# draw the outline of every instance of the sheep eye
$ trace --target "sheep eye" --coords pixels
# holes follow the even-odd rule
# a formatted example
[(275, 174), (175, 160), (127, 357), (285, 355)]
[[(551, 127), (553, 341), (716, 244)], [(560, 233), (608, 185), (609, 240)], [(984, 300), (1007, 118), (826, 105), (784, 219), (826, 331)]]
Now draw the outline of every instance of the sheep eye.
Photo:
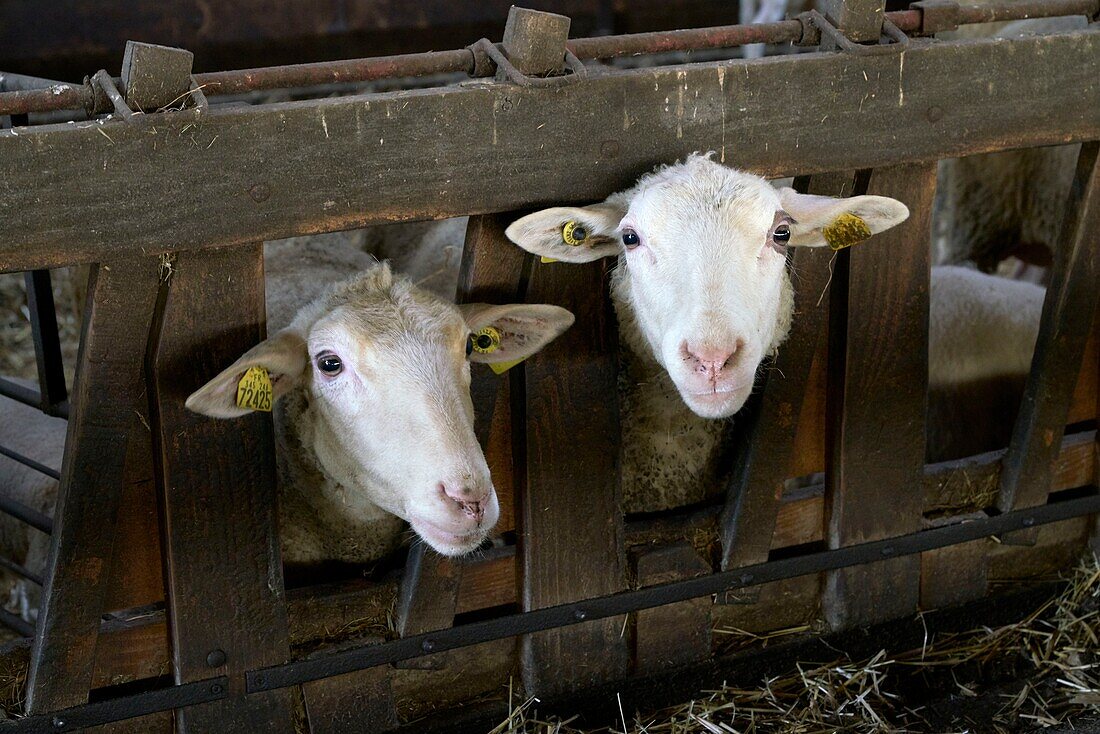
[(790, 239), (791, 233), (789, 225), (785, 224), (780, 224), (774, 231), (772, 236), (774, 241), (778, 244), (787, 244)]
[(343, 369), (342, 361), (337, 355), (331, 354), (321, 356), (317, 360), (317, 366), (321, 373), (327, 376), (332, 377), (338, 375)]
[(640, 244), (640, 238), (634, 230), (630, 229), (625, 229), (622, 234), (622, 241), (624, 246), (628, 249), (632, 249), (636, 247)]

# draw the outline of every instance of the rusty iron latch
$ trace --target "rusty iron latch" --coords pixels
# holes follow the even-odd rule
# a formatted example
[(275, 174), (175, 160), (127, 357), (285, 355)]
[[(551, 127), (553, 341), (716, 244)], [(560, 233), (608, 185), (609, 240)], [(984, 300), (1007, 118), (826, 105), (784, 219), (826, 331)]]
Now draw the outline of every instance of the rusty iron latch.
[(892, 21), (884, 17), (882, 26), (883, 30), (882, 38), (889, 39), (887, 43), (870, 44), (866, 45), (853, 42), (849, 39), (819, 11), (812, 10), (801, 15), (805, 17), (804, 28), (807, 22), (818, 29), (821, 35), (834, 42), (842, 51), (856, 55), (880, 55), (904, 52), (911, 40)]
[(560, 76), (548, 77), (533, 77), (525, 74), (515, 67), (500, 48), (488, 39), (483, 38), (468, 47), (474, 55), (474, 76), (483, 77), (492, 75), (499, 70), (507, 80), (521, 86), (532, 87), (558, 87), (575, 81), (587, 75), (587, 70), (579, 58), (567, 48), (564, 53), (565, 63), (568, 73)]

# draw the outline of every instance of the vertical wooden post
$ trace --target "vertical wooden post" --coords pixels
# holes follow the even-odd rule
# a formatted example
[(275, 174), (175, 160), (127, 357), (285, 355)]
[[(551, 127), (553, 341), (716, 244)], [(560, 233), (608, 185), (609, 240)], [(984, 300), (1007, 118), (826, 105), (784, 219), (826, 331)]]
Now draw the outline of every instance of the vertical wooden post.
[[(822, 248), (798, 248), (793, 251), (791, 270), (798, 273), (792, 329), (766, 379), (758, 417), (731, 476), (721, 522), (723, 549), (722, 570), (764, 562), (768, 558), (784, 481), (789, 478), (794, 456), (795, 438), (811, 368), (815, 360), (824, 360), (828, 325), (828, 290), (832, 252)], [(807, 193), (835, 196), (851, 195), (854, 174), (815, 175), (804, 187)]]
[[(456, 298), (458, 304), (477, 302), (506, 303), (520, 298), (526, 256), (524, 252), (506, 239), (503, 231), (515, 216), (509, 215), (484, 215), (471, 217), (468, 222)], [(402, 582), (397, 613), (398, 629), (403, 637), (452, 626), (455, 613), (463, 566), (419, 545), (410, 551)], [(512, 411), (509, 399), (511, 372), (498, 376), (487, 365), (472, 365), (471, 395), (475, 410), (475, 432), (486, 456), (501, 505), (501, 514), (496, 533), (514, 529), (514, 511), (511, 421), (493, 421), (499, 410), (506, 415)], [(395, 664), (403, 668), (421, 668), (431, 665), (437, 666), (446, 656), (436, 655), (429, 658), (414, 659)]]
[[(619, 591), (625, 588), (618, 458), (619, 431), (616, 376), (617, 336), (607, 294), (604, 262), (586, 265), (536, 264), (528, 284), (527, 301), (561, 304), (579, 317), (572, 328), (543, 351), (526, 362), (526, 479), (521, 512), (522, 604), (525, 611)], [(628, 665), (627, 641), (621, 634), (622, 620), (608, 619), (528, 636), (522, 646), (523, 681), (529, 695), (549, 696), (625, 675)], [(505, 33), (505, 53), (521, 72), (537, 75), (561, 70), (570, 20), (562, 16), (512, 7)]]
[(139, 258), (97, 266), (93, 269), (74, 386), (58, 502), (55, 510), (51, 554), (28, 675), (27, 712), (37, 714), (85, 703), (91, 685), (100, 618), (104, 610), (109, 569), (124, 486), (124, 470), (129, 446), (134, 456), (149, 450), (149, 430), (145, 415), (144, 361), (158, 290), (158, 261), (154, 258)]
[(157, 448), (159, 453), (169, 620), (176, 683), (183, 683), (218, 675), (229, 675), (230, 689), (225, 700), (179, 711), (176, 718), (179, 732), (293, 732), (289, 690), (245, 695), (243, 672), (289, 660), (288, 624), (276, 524), (276, 491), (273, 430), (270, 415), (255, 413), (233, 420), (218, 420), (197, 415), (183, 408), (186, 397), (264, 337), (266, 323), (262, 247), (258, 244), (188, 252), (176, 259), (168, 288), (159, 343), (152, 353), (156, 407), (159, 413)]
[[(830, 549), (919, 531), (922, 524), (929, 280), (929, 223), (936, 178), (935, 162), (881, 168), (872, 173), (867, 192), (897, 198), (911, 209), (907, 222), (839, 254), (832, 287), (833, 308), (830, 320), (828, 421), (830, 430), (826, 492), (827, 542)], [(917, 610), (921, 559), (912, 555), (827, 573), (823, 604), (826, 618), (835, 629), (899, 617)]]
[(1100, 230), (1100, 143), (1092, 142), (1082, 146), (1060, 239), (1067, 246), (1057, 254), (1044, 305), (1031, 370), (1001, 475), (999, 508), (1006, 511), (1044, 504), (1050, 491), (1052, 464), (1059, 452), (1069, 409), (1100, 294), (1100, 248), (1097, 244), (1097, 234)]

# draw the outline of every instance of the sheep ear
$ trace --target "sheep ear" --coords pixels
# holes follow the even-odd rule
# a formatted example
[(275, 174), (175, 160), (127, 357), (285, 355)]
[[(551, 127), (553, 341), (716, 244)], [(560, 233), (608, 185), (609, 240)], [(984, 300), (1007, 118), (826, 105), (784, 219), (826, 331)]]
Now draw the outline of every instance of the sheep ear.
[[(188, 397), (185, 403), (186, 408), (204, 415), (217, 418), (235, 418), (257, 410), (269, 410), (273, 402), (301, 383), (305, 376), (308, 359), (307, 347), (303, 338), (295, 332), (284, 330), (255, 346), (201, 388)], [(257, 407), (241, 407), (238, 403), (238, 387), (250, 369), (259, 367), (265, 370), (270, 379), (271, 389), (268, 399), (256, 401), (244, 400), (246, 404), (250, 402)], [(249, 374), (250, 379), (258, 379), (262, 381), (262, 377), (254, 378), (259, 371)]]
[(892, 198), (868, 195), (845, 198), (838, 198), (801, 194), (790, 188), (784, 188), (779, 191), (783, 208), (792, 218), (790, 245), (816, 247), (828, 245), (835, 251), (856, 244), (876, 234), (899, 224), (908, 218), (909, 210), (904, 204)]
[(626, 210), (617, 205), (605, 202), (587, 207), (555, 207), (539, 211), (521, 218), (507, 228), (506, 235), (511, 241), (530, 253), (541, 256), (544, 260), (555, 260), (574, 263), (584, 263), (619, 254), (620, 246), (616, 230)]
[(471, 334), (470, 361), (488, 364), (498, 373), (514, 365), (539, 351), (573, 324), (574, 316), (570, 311), (557, 306), (545, 304), (515, 304), (505, 305), (467, 304), (460, 307)]

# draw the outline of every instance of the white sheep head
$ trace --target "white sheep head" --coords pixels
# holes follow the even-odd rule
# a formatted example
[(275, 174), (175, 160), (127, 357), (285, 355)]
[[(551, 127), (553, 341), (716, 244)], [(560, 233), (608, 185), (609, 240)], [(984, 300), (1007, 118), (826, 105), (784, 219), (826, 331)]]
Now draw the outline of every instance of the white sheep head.
[(663, 167), (641, 178), (633, 188), (616, 194), (601, 203), (585, 207), (554, 207), (523, 217), (508, 227), (506, 235), (523, 249), (546, 258), (578, 264), (609, 256), (620, 257), (612, 289), (621, 320), (634, 320), (652, 357), (667, 371), (687, 406), (703, 418), (726, 418), (739, 410), (750, 395), (758, 365), (782, 343), (788, 333), (794, 301), (785, 266), (786, 247), (848, 244), (897, 225), (908, 217), (908, 208), (897, 200), (876, 196), (858, 196), (844, 199), (800, 194), (790, 188), (776, 189), (763, 178), (720, 165), (704, 155), (692, 155), (681, 163)]
[[(237, 406), (236, 389), (247, 369), (258, 365), (268, 370), (276, 400), (300, 388), (310, 408), (294, 420), (305, 450), (314, 452), (317, 464), (326, 476), (351, 492), (348, 511), (376, 511), (371, 505), (406, 520), (421, 538), (443, 555), (460, 555), (478, 547), (496, 523), (500, 510), (485, 459), (474, 433), (474, 413), (470, 393), (470, 362), (501, 363), (528, 358), (571, 326), (574, 315), (560, 307), (539, 304), (454, 306), (392, 275), (385, 264), (335, 286), (301, 310), (291, 325), (254, 347), (186, 400), (188, 409), (215, 418), (233, 418), (251, 411)], [(490, 351), (467, 348), (470, 335), (490, 333), (496, 342)]]

